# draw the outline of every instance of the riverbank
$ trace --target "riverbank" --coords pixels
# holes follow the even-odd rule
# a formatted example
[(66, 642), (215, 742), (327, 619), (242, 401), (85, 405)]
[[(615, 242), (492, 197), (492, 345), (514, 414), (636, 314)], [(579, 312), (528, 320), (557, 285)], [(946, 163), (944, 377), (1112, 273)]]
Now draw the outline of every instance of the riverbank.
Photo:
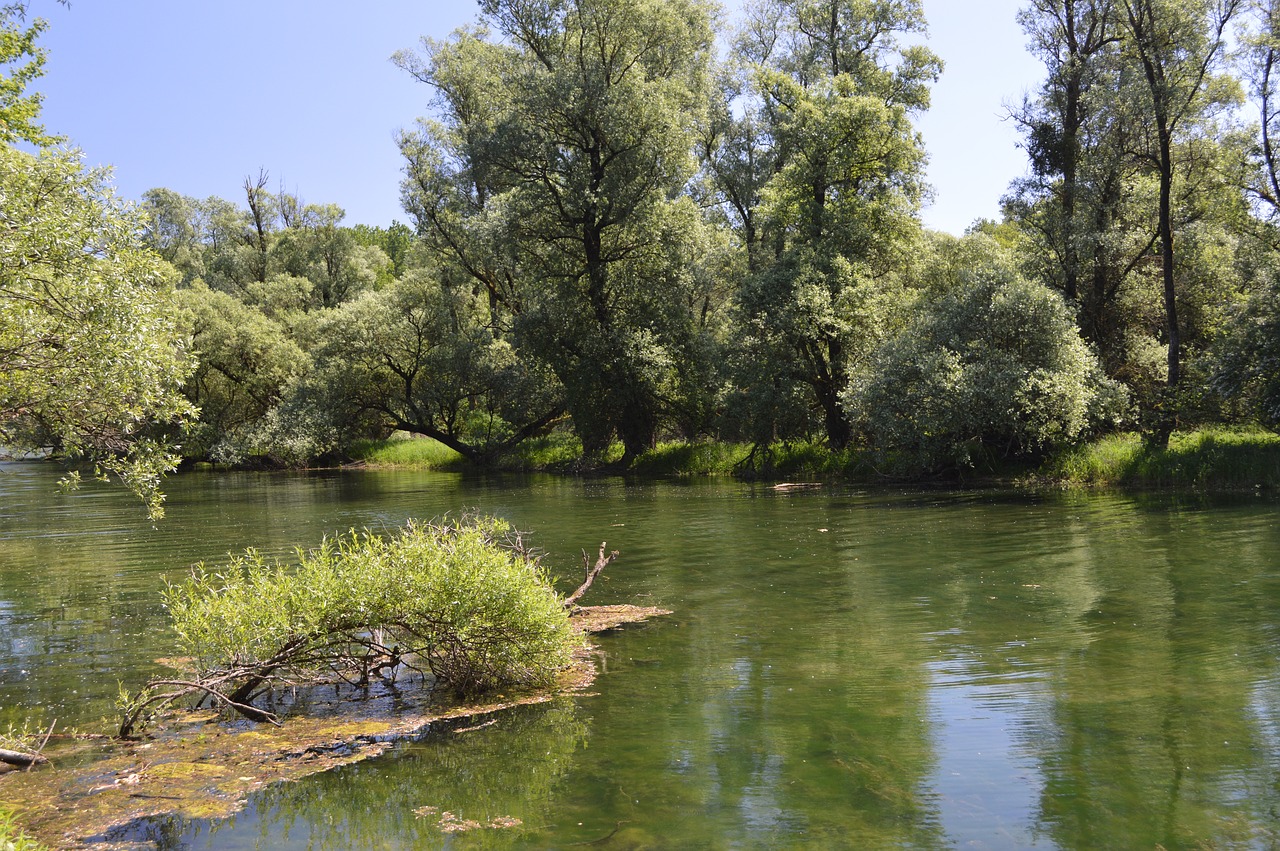
[[(733, 476), (776, 481), (806, 479), (859, 483), (998, 484), (1068, 487), (1101, 487), (1220, 491), (1280, 491), (1280, 435), (1263, 430), (1218, 427), (1175, 433), (1166, 449), (1149, 446), (1138, 433), (1112, 434), (1037, 462), (999, 463), (964, 470), (913, 476), (884, 468), (870, 452), (853, 449), (832, 452), (820, 443), (779, 444), (761, 450), (749, 444), (665, 442), (621, 468), (622, 450), (619, 445), (597, 465), (583, 461), (580, 445), (568, 434), (531, 441), (498, 461), (495, 468), (504, 471), (569, 473), (602, 472), (649, 477)], [(431, 439), (402, 437), (358, 445), (354, 454), (356, 463), (371, 467), (460, 472), (472, 468), (465, 458)]]

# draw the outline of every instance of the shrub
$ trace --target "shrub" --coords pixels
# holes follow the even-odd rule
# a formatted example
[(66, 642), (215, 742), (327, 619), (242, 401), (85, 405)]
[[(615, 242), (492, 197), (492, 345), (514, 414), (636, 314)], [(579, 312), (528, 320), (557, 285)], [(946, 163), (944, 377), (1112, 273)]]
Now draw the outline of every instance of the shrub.
[(121, 734), (127, 736), (147, 705), (199, 692), (261, 721), (275, 718), (248, 705), (257, 694), (278, 682), (311, 684), (339, 677), (353, 683), (367, 682), (371, 672), (405, 665), (430, 671), (437, 680), (468, 694), (507, 686), (547, 686), (568, 663), (578, 640), (559, 596), (519, 536), (503, 520), (473, 518), (462, 521), (411, 523), (388, 538), (366, 532), (329, 540), (311, 552), (299, 552), (296, 567), (270, 562), (252, 549), (216, 572), (198, 565), (184, 582), (168, 586), (165, 598), (182, 653), (194, 659), (195, 687), (159, 695), (156, 687), (193, 685), (190, 680), (153, 680), (142, 695), (127, 700)]
[(1230, 318), (1225, 333), (1214, 348), (1211, 384), (1225, 399), (1238, 405), (1261, 423), (1274, 431), (1280, 429), (1280, 273), (1257, 290)]
[(980, 455), (1020, 456), (1075, 441), (1097, 420), (1119, 416), (1126, 404), (1124, 391), (1105, 376), (1078, 332), (1066, 305), (1057, 294), (1020, 276), (998, 250), (953, 287), (925, 305), (912, 325), (874, 351), (869, 368), (853, 382), (843, 401), (877, 449), (897, 455), (913, 467), (927, 469), (973, 465)]

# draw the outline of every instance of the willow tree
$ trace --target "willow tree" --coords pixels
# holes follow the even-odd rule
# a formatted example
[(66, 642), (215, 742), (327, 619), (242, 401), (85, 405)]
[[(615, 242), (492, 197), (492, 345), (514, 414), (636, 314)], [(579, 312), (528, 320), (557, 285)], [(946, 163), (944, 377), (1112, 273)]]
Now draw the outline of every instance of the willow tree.
[[(1182, 377), (1182, 333), (1178, 313), (1176, 230), (1174, 203), (1175, 182), (1190, 166), (1190, 160), (1181, 154), (1187, 150), (1187, 143), (1213, 130), (1212, 120), (1218, 112), (1238, 102), (1237, 85), (1221, 72), (1227, 57), (1230, 22), (1246, 8), (1245, 0), (1118, 0), (1118, 13), (1125, 32), (1126, 55), (1145, 83), (1141, 104), (1149, 134), (1144, 154), (1158, 181), (1158, 229), (1167, 351), (1167, 388), (1177, 389)], [(1166, 440), (1174, 422), (1165, 412), (1155, 430), (1157, 440)]]
[[(183, 422), (193, 413), (179, 389), (190, 368), (179, 320), (174, 316), (167, 267), (140, 243), (141, 218), (113, 198), (106, 170), (84, 168), (77, 153), (50, 148), (53, 140), (38, 123), (40, 99), (24, 89), (41, 71), (44, 53), (33, 44), (43, 24), (24, 25), (24, 4), (0, 6), (0, 445), (20, 449), (52, 449), (93, 461), (100, 473), (113, 472), (145, 500), (154, 518), (162, 514), (159, 478), (176, 463), (156, 427)], [(41, 148), (36, 154), (16, 148), (19, 141)]]
[(398, 53), (397, 63), (437, 91), (438, 121), (424, 121), (401, 139), (409, 173), (403, 190), (407, 209), (440, 256), (456, 286), (470, 286), (488, 295), (491, 327), (514, 342), (522, 356), (541, 359), (559, 378), (568, 412), (588, 454), (599, 455), (617, 435), (630, 457), (652, 446), (686, 362), (694, 323), (686, 304), (699, 249), (700, 215), (682, 190), (694, 172), (693, 133), (707, 103), (713, 37), (708, 0), (486, 0), (480, 4), (487, 25), (459, 32), (447, 42), (424, 40), (422, 53)]
[[(890, 283), (919, 231), (918, 213), (927, 189), (922, 179), (927, 156), (911, 119), (929, 105), (929, 85), (940, 74), (941, 62), (925, 47), (904, 43), (927, 30), (920, 4), (911, 0), (770, 0), (755, 7), (739, 50), (751, 69), (758, 123), (767, 129), (768, 157), (753, 154), (773, 171), (760, 193), (760, 238), (770, 255), (745, 284), (740, 297), (742, 320), (756, 350), (767, 353), (768, 368), (756, 374), (776, 388), (791, 382), (807, 388), (832, 447), (844, 447), (852, 436), (839, 398), (849, 383), (850, 369), (881, 337), (894, 287)], [(728, 194), (732, 185), (721, 179), (721, 189)]]

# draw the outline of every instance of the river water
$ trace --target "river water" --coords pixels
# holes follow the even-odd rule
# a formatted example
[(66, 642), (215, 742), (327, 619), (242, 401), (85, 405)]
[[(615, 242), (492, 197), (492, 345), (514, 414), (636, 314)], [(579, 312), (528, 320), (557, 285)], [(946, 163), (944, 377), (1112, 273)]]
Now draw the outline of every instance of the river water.
[[(737, 482), (645, 483), (541, 477), (477, 478), (425, 473), (185, 474), (167, 482), (169, 516), (154, 529), (126, 493), (92, 484), (74, 495), (55, 492), (55, 473), (38, 464), (0, 464), (0, 726), (24, 717), (88, 727), (109, 714), (118, 685), (143, 682), (172, 648), (158, 594), (163, 578), (250, 546), (281, 556), (348, 528), (382, 528), (470, 508), (501, 515), (534, 534), (569, 586), (580, 569), (580, 552), (604, 541), (623, 553), (585, 602), (662, 605), (675, 615), (601, 638), (603, 672), (591, 694), (510, 712), (482, 730), (433, 734), (372, 761), (263, 792), (239, 816), (221, 823), (160, 820), (143, 831), (162, 849), (476, 848), (1276, 848), (1280, 837), (1280, 507), (1275, 500), (1055, 493), (869, 491), (845, 486), (788, 492)], [(519, 819), (518, 827), (450, 834), (439, 827), (443, 812), (458, 820)]]

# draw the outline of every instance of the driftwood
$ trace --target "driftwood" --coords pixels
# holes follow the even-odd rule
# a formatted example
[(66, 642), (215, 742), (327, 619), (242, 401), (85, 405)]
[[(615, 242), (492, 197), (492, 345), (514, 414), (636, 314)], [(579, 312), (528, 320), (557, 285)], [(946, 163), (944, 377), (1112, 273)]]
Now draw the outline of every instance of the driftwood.
[(577, 601), (582, 598), (602, 571), (621, 554), (617, 551), (611, 551), (606, 558), (606, 550), (607, 542), (602, 542), (596, 562), (592, 565), (586, 551), (582, 550), (585, 572), (585, 580), (564, 602), (565, 608), (572, 610), (576, 605)]
[(45, 757), (38, 753), (28, 753), (4, 749), (0, 749), (0, 763), (4, 763), (9, 765), (28, 768), (38, 765), (46, 764), (49, 761)]
[(0, 765), (29, 769), (36, 766), (47, 764), (48, 760), (43, 756), (42, 752), (54, 732), (57, 723), (55, 720), (44, 734), (41, 743), (32, 751), (16, 751), (8, 749), (0, 748)]

